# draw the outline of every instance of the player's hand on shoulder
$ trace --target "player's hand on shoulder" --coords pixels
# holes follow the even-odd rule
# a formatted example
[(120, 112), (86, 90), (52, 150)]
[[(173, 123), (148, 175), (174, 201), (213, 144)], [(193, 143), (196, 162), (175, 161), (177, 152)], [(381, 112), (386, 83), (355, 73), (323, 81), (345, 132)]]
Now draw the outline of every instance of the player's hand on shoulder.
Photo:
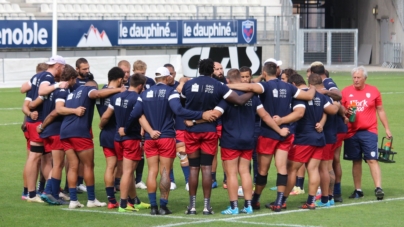
[(86, 108), (81, 106), (80, 106), (76, 108), (75, 113), (76, 115), (80, 117), (84, 115)]
[(125, 86), (123, 84), (120, 88), (120, 92), (125, 92), (127, 90)]
[(150, 137), (155, 140), (159, 138), (161, 134), (161, 132), (156, 130), (154, 130), (150, 133)]
[(59, 88), (64, 89), (68, 88), (69, 86), (68, 82), (64, 81), (63, 81), (59, 83)]

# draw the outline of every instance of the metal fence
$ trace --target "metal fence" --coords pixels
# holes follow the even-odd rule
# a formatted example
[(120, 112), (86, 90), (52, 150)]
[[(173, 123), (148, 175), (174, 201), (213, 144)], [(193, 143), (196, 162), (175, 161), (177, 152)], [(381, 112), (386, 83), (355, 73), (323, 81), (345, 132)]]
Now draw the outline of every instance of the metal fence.
[(358, 29), (301, 29), (298, 31), (297, 42), (297, 52), (296, 56), (297, 68), (298, 70), (306, 68), (314, 61), (321, 61), (327, 67), (348, 67), (357, 66), (358, 58)]
[(387, 43), (383, 43), (383, 55), (384, 61), (382, 65), (382, 67), (391, 68), (403, 68), (402, 65), (402, 52), (401, 43), (399, 43), (385, 42)]

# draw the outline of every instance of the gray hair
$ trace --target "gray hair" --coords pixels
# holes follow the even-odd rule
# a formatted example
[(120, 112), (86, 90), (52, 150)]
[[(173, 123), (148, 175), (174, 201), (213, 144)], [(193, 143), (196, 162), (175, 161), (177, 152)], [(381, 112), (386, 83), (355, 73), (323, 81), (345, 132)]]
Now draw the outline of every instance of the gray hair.
[(362, 71), (365, 78), (369, 77), (368, 76), (366, 68), (364, 66), (361, 66), (353, 68), (351, 72), (351, 76), (352, 76), (359, 71)]

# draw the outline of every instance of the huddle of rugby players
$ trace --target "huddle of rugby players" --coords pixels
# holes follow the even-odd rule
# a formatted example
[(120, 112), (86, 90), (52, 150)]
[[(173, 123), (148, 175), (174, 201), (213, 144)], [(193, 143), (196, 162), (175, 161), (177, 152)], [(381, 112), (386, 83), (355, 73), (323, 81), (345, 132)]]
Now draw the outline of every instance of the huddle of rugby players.
[[(133, 64), (133, 73), (130, 77), (130, 63), (124, 60), (108, 71), (108, 84), (99, 90), (90, 71), (89, 63), (83, 57), (77, 60), (75, 69), (60, 56), (52, 56), (32, 79), (22, 85), (21, 92), (27, 94), (23, 107), (26, 122), (24, 127), (29, 151), (24, 171), (24, 189), (22, 198), (29, 202), (48, 203), (54, 205), (68, 205), (71, 209), (85, 207), (77, 200), (77, 194), (86, 191), (88, 196), (87, 207), (105, 207), (123, 212), (132, 212), (150, 208), (150, 215), (167, 215), (173, 213), (167, 208), (170, 191), (176, 188), (173, 171), (174, 157), (179, 156), (189, 196), (189, 204), (185, 212), (190, 215), (197, 214), (196, 197), (201, 170), (204, 201), (202, 213), (207, 216), (214, 213), (210, 203), (211, 189), (217, 187), (216, 174), (218, 142), (225, 175), (224, 187), (228, 190), (230, 205), (220, 213), (234, 215), (241, 213), (250, 214), (261, 207), (260, 198), (268, 179), (268, 173), (273, 157), (276, 163), (277, 176), (276, 181), (277, 199), (264, 206), (278, 213), (285, 208), (289, 195), (304, 194), (303, 185), (306, 168), (309, 179), (308, 198), (300, 209), (314, 209), (318, 207), (328, 207), (342, 201), (340, 184), (341, 170), (339, 159), (342, 142), (347, 131), (345, 109), (340, 105), (341, 93), (321, 62), (314, 62), (308, 72), (308, 83), (292, 69), (280, 70), (281, 61), (269, 58), (262, 67), (262, 74), (253, 80), (250, 68), (230, 69), (224, 77), (221, 64), (205, 58), (199, 62), (199, 76), (195, 78), (182, 77), (179, 81), (174, 81), (176, 73), (173, 65), (167, 64), (155, 70), (155, 81), (145, 76), (147, 67), (140, 59)], [(92, 125), (95, 105), (100, 117), (100, 143), (106, 159), (104, 179), (108, 202), (101, 202), (95, 197), (94, 152)], [(36, 184), (39, 171), (46, 180), (44, 191), (37, 195)], [(149, 203), (142, 202), (137, 195), (136, 189), (147, 189)], [(241, 180), (244, 203), (240, 211), (238, 205), (239, 188), (238, 174)], [(63, 166), (67, 173), (67, 190), (62, 191), (61, 184)], [(145, 153), (148, 169), (146, 185), (142, 181)], [(251, 178), (251, 159), (254, 159), (254, 174)], [(160, 191), (159, 203), (157, 199), (157, 183)], [(120, 201), (114, 196), (120, 190)], [(319, 185), (322, 193), (316, 196)], [(216, 68), (223, 73), (217, 75)], [(156, 179), (160, 173), (160, 182)]]

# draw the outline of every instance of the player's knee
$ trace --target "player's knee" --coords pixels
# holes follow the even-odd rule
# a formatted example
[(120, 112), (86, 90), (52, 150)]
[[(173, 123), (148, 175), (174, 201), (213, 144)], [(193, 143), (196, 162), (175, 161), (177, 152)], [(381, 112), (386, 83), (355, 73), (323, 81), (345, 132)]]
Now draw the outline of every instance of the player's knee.
[(258, 173), (256, 179), (256, 184), (261, 186), (265, 186), (267, 183), (267, 175), (264, 176)]
[(44, 146), (31, 145), (31, 152), (37, 153), (41, 153), (41, 154), (45, 152), (45, 150)]
[(189, 166), (192, 167), (200, 167), (201, 163), (200, 157), (196, 157), (198, 158), (191, 158), (187, 159), (189, 160)]
[(286, 186), (287, 184), (288, 179), (288, 175), (279, 174), (278, 172), (277, 176), (277, 180), (276, 185), (279, 186)]
[(213, 155), (205, 154), (202, 153), (201, 156), (201, 165), (204, 166), (211, 166), (213, 161), (214, 157)]

